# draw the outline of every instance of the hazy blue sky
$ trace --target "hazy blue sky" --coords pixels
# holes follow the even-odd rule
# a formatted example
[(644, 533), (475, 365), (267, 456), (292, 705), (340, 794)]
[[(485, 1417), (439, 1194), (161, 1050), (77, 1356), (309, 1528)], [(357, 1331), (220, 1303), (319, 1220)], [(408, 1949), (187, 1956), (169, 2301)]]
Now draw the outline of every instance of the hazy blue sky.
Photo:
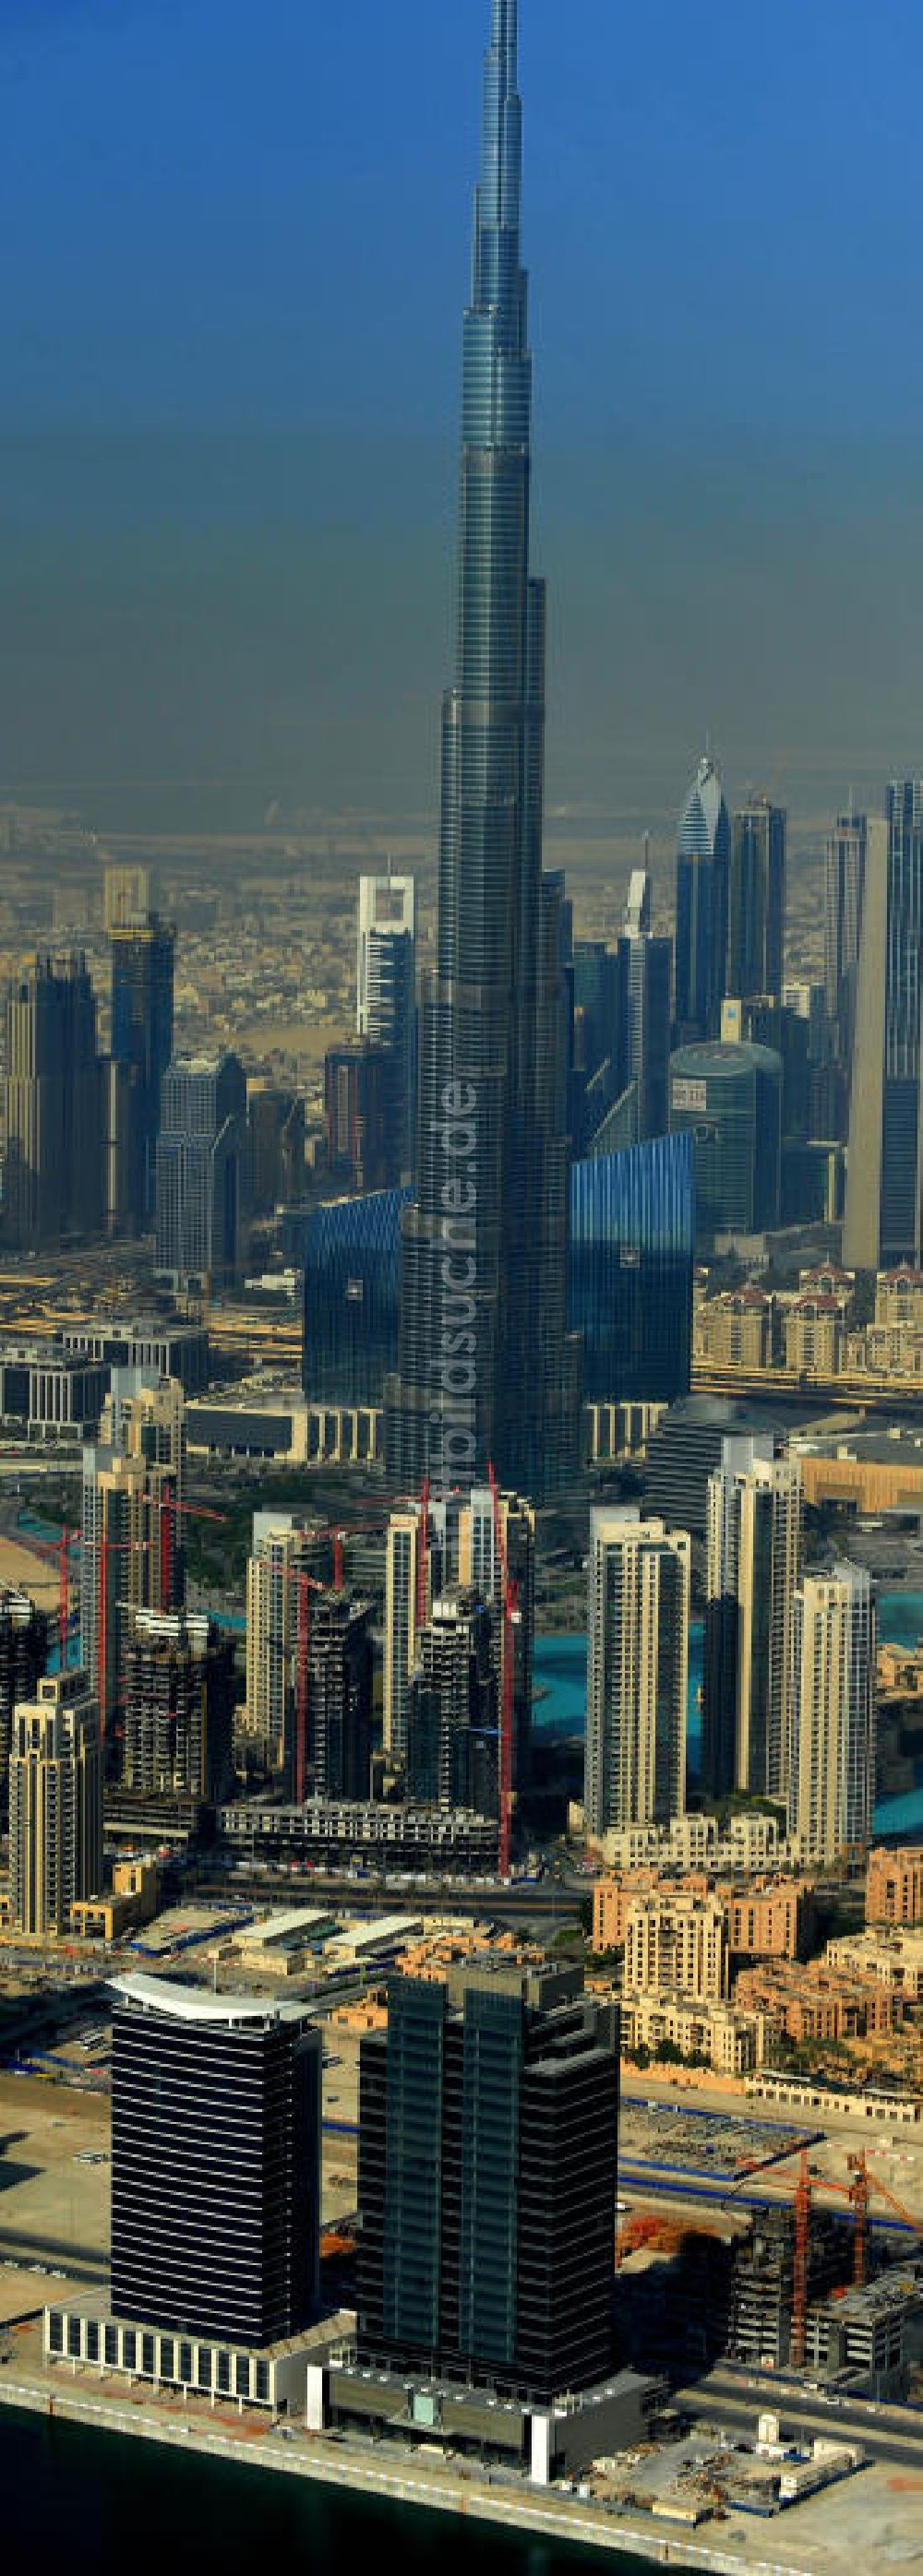
[[(459, 344), (489, 0), (116, 0), (4, 0), (0, 16), (0, 290), (4, 320), (0, 453), (0, 792), (65, 787), (105, 823), (152, 797), (157, 779), (198, 781), (217, 816), (247, 825), (275, 792), (290, 806), (423, 812), (434, 803), (438, 696), (449, 662)], [(870, 795), (881, 772), (923, 760), (923, 357), (919, 135), (923, 26), (912, 0), (714, 0), (648, 0), (644, 11), (609, 0), (521, 0), (521, 79), (526, 115), (525, 233), (535, 354), (536, 551), (553, 578), (550, 801), (663, 823), (710, 724), (733, 787), (764, 778), (809, 818), (851, 773)]]

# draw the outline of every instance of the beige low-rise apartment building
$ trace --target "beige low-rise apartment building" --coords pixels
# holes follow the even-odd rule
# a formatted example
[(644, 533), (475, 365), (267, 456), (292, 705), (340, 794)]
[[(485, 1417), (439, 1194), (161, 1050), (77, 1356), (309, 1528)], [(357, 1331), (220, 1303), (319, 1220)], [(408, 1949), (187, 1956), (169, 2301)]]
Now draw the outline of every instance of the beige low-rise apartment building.
[(797, 1298), (789, 1308), (784, 1319), (785, 1367), (800, 1376), (827, 1378), (840, 1374), (844, 1365), (846, 1333), (844, 1306), (838, 1298), (816, 1294)]
[(759, 2014), (740, 2010), (719, 2002), (696, 2004), (680, 1994), (638, 1995), (625, 1992), (620, 2003), (622, 2053), (629, 2058), (642, 2048), (654, 2055), (661, 2046), (669, 2045), (684, 2059), (703, 2059), (715, 2072), (731, 2077), (743, 2077), (762, 2064), (764, 2051), (764, 2026)]
[(756, 1288), (748, 1287), (695, 1301), (693, 1324), (693, 1360), (724, 1368), (740, 1368), (748, 1371), (768, 1369), (773, 1363), (774, 1298)]
[(901, 2027), (910, 2009), (904, 1996), (882, 1985), (873, 1974), (815, 1961), (794, 1968), (786, 1963), (768, 1962), (740, 1971), (733, 1988), (734, 2007), (764, 2015), (767, 2024), (796, 2044), (888, 2036)]
[(657, 1896), (663, 1905), (711, 1901), (720, 1908), (725, 1924), (727, 1950), (732, 1958), (800, 1958), (810, 1949), (815, 1913), (814, 1885), (810, 1879), (756, 1877), (744, 1885), (703, 1873), (669, 1877), (650, 1866), (599, 1879), (594, 1887), (592, 1945), (598, 1955), (624, 1945), (632, 1907), (645, 1898)]
[(827, 1944), (826, 1959), (831, 1967), (875, 1979), (884, 1987), (916, 2003), (923, 2003), (923, 1926), (882, 1926), (839, 1937)]
[(923, 1272), (907, 1265), (893, 1270), (880, 1272), (876, 1279), (875, 1326), (910, 1326), (923, 1331)]
[(741, 1811), (722, 1822), (715, 1814), (701, 1813), (679, 1815), (666, 1824), (643, 1823), (586, 1835), (587, 1850), (597, 1854), (614, 1873), (649, 1867), (655, 1870), (706, 1871), (710, 1874), (747, 1874), (776, 1868), (793, 1856), (774, 1816), (755, 1809)]
[(847, 1349), (847, 1365), (852, 1371), (917, 1380), (923, 1373), (923, 1331), (916, 1325), (871, 1323), (859, 1333), (848, 1336)]
[[(923, 1844), (889, 1850), (882, 1848), (873, 1850), (869, 1858), (866, 1880), (865, 1912), (867, 1924), (879, 1923), (912, 1926), (923, 1923)], [(879, 1650), (879, 1675), (885, 1654), (895, 1650)], [(923, 1684), (923, 1658), (917, 1677)]]
[(699, 2003), (724, 2000), (728, 1997), (730, 1976), (727, 1931), (723, 1908), (713, 1900), (656, 1891), (637, 1897), (628, 1908), (625, 1927), (625, 1990), (637, 1995), (678, 1992)]

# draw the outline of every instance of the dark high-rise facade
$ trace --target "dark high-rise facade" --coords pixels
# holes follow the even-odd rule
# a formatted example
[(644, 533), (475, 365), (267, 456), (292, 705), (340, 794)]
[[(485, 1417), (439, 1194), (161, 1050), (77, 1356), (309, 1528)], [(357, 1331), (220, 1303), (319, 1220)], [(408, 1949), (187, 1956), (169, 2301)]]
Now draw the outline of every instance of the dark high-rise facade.
[(527, 289), (520, 257), (521, 108), (516, 86), (517, 0), (493, 0), (492, 37), (486, 61), (482, 170), (476, 201), (471, 301), (464, 322), (459, 591), (455, 682), (444, 703), (437, 968), (425, 991), (421, 1018), (416, 1193), (403, 1221), (400, 1365), (387, 1397), (389, 1474), (402, 1488), (470, 1482), (492, 1459), (502, 1481), (534, 1494), (561, 1483), (576, 1459), (577, 1412), (566, 1344), (567, 1193), (565, 975), (561, 882), (542, 873), (545, 598), (529, 571), (531, 363), (527, 343)]
[(177, 1279), (196, 1278), (220, 1285), (232, 1283), (240, 1263), (248, 1198), (247, 1181), (246, 1083), (241, 1063), (227, 1050), (218, 1058), (175, 1056), (163, 1077), (161, 1127), (157, 1145), (155, 1262), (158, 1268), (172, 1273)]
[(761, 795), (733, 815), (729, 880), (728, 929), (725, 991), (739, 1000), (761, 994), (781, 1003), (783, 971), (786, 853), (786, 813)]
[(394, 1103), (394, 1057), (390, 1048), (361, 1036), (330, 1048), (324, 1058), (324, 1082), (328, 1169), (342, 1184), (348, 1182), (357, 1192), (374, 1192), (399, 1178), (400, 1153), (395, 1144)]
[(458, 1587), (434, 1599), (430, 1617), (417, 1638), (417, 1664), (407, 1696), (407, 1794), (415, 1804), (467, 1809), (480, 1814), (497, 1814), (499, 1793), (497, 1692), (490, 1611), (476, 1591)]
[(868, 820), (851, 1094), (848, 1169), (842, 1257), (853, 1267), (877, 1268), (908, 1261), (919, 1267), (923, 1257), (923, 1091), (921, 1087), (921, 980), (923, 976), (923, 781), (907, 779), (888, 788), (886, 821)]
[(104, 1205), (103, 1066), (97, 1052), (96, 1003), (84, 956), (73, 954), (61, 963), (44, 956), (30, 961), (7, 991), (0, 1019), (0, 1144), (2, 1151), (2, 1221), (6, 1240), (22, 1249), (50, 1246), (69, 1233), (101, 1231)]
[(147, 912), (114, 923), (111, 933), (111, 1054), (115, 1063), (127, 1068), (130, 1076), (124, 1145), (128, 1163), (123, 1199), (132, 1225), (139, 1231), (154, 1223), (156, 1152), (160, 1120), (161, 1084), (173, 1051), (173, 1016), (175, 931), (155, 914)]
[(23, 1592), (5, 1587), (0, 1592), (0, 1819), (5, 1818), (8, 1799), (9, 1764), (13, 1715), (17, 1702), (35, 1699), (39, 1680), (46, 1671), (48, 1647), (48, 1619)]
[(311, 1595), (308, 1655), (308, 1751), (315, 1795), (328, 1798), (363, 1799), (369, 1795), (372, 1703), (372, 1647), (370, 1634), (371, 1606), (337, 1590)]
[(222, 2336), (251, 2347), (276, 2343), (298, 2332), (310, 2315), (319, 2287), (321, 2040), (302, 2007), (254, 1998), (200, 1994), (167, 1980), (131, 1975), (114, 1985), (112, 2089), (111, 2314), (201, 2336)]
[(829, 1038), (836, 1062), (848, 1073), (851, 1066), (862, 921), (867, 833), (866, 815), (851, 813), (839, 816), (827, 840), (825, 853), (824, 990)]
[(725, 994), (730, 848), (730, 823), (718, 768), (708, 755), (701, 760), (680, 820), (677, 853), (675, 997), (675, 1020), (678, 1043), (719, 1035), (721, 1003)]
[(610, 2365), (618, 2097), (617, 2012), (582, 1995), (579, 1970), (498, 1966), (453, 1972), (447, 1986), (397, 1975), (388, 1980), (388, 2030), (362, 2041), (360, 2063), (358, 2343), (360, 2354), (385, 2366), (461, 2376), (542, 2402), (603, 2379)]

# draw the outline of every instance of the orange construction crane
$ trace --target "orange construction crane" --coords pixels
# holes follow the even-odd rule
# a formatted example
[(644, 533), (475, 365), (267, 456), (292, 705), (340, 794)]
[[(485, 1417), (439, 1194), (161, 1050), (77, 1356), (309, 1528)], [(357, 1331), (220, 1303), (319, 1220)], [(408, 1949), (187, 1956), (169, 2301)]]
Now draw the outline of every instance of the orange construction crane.
[(921, 2223), (869, 2167), (864, 2148), (847, 2156), (847, 2166), (854, 2178), (849, 2186), (834, 2185), (835, 2190), (845, 2191), (852, 2203), (855, 2219), (854, 2260), (854, 2283), (863, 2287), (867, 2276), (867, 2259), (870, 2196), (873, 2191), (888, 2205), (899, 2219), (919, 2233), (923, 2233)]

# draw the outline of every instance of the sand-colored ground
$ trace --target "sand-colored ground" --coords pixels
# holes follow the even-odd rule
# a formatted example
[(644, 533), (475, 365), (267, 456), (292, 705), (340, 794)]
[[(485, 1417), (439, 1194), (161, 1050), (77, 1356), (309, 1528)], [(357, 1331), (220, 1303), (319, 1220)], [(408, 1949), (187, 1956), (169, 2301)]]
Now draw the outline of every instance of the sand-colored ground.
[(22, 1587), (39, 1606), (45, 1609), (57, 1608), (59, 1595), (59, 1576), (56, 1564), (17, 1541), (1, 1536), (0, 1541), (0, 1587)]

